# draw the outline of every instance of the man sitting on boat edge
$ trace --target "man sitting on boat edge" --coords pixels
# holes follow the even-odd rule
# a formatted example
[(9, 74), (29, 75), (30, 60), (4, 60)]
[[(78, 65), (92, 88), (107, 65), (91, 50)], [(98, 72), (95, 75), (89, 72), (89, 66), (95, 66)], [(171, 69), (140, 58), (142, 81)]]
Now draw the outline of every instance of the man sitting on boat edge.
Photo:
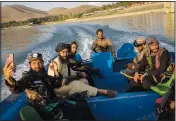
[(111, 41), (112, 40), (107, 39), (109, 38), (103, 37), (103, 30), (102, 29), (98, 29), (96, 32), (97, 38), (93, 43), (91, 49), (95, 52), (105, 52), (109, 51), (112, 52), (112, 56), (115, 58), (116, 58), (115, 51), (115, 47)]

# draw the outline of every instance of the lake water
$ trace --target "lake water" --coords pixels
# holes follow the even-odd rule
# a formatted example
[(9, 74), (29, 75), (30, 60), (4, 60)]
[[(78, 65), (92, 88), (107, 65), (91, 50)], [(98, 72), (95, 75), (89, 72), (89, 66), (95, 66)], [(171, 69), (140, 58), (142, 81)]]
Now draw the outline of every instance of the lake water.
[[(12, 75), (18, 80), (21, 76), (22, 72), (29, 69), (27, 57), (28, 53), (35, 52), (39, 52), (43, 54), (45, 66), (51, 58), (56, 55), (55, 49), (56, 45), (60, 42), (68, 42), (71, 40), (76, 40), (79, 45), (78, 52), (82, 55), (83, 59), (89, 58), (90, 47), (92, 43), (96, 37), (96, 33), (95, 35), (96, 30), (100, 28), (104, 30), (104, 35), (114, 42), (117, 50), (125, 43), (128, 42), (132, 43), (137, 36), (148, 36), (150, 35), (155, 36), (159, 39), (161, 46), (165, 47), (170, 51), (174, 51), (174, 14), (165, 14), (162, 12), (153, 13), (123, 17), (100, 20), (75, 23), (63, 24), (47, 25), (32, 27), (33, 30), (29, 29), (11, 29), (10, 32), (6, 30), (2, 30), (1, 53), (1, 70), (4, 65), (5, 58), (8, 53), (15, 53), (16, 73)], [(5, 87), (3, 76), (1, 76), (1, 100), (7, 97), (10, 93), (6, 86)], [(29, 33), (31, 35), (25, 35)], [(23, 32), (26, 31), (26, 33)]]

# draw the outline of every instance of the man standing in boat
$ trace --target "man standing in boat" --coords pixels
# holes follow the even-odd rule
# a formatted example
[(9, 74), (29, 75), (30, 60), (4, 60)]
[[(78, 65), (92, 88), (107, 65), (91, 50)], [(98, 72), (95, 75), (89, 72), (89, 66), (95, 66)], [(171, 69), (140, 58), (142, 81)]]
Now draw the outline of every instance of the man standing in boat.
[[(134, 81), (136, 82), (140, 81), (140, 83), (142, 83), (143, 88), (149, 90), (152, 85), (156, 85), (156, 84), (161, 82), (165, 78), (162, 78), (166, 76), (164, 76), (164, 72), (169, 71), (171, 71), (171, 62), (169, 54), (167, 49), (163, 48), (162, 49), (159, 45), (159, 41), (154, 37), (148, 37), (146, 41), (146, 45), (148, 50), (145, 53), (141, 63), (140, 64), (136, 69), (134, 77)], [(145, 71), (145, 73), (143, 75), (139, 76), (139, 73)]]
[(112, 52), (112, 56), (115, 57), (116, 57), (115, 52), (115, 47), (111, 41), (112, 40), (110, 40), (107, 38), (103, 36), (103, 30), (102, 29), (98, 29), (96, 32), (97, 38), (93, 43), (91, 49), (95, 52), (105, 52), (109, 51)]

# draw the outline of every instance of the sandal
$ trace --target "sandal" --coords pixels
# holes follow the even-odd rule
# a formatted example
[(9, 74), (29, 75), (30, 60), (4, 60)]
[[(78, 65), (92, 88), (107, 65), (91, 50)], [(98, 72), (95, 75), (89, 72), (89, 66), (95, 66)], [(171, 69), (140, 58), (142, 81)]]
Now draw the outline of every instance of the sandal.
[(106, 96), (111, 97), (112, 98), (116, 96), (117, 92), (118, 91), (107, 90), (107, 92)]

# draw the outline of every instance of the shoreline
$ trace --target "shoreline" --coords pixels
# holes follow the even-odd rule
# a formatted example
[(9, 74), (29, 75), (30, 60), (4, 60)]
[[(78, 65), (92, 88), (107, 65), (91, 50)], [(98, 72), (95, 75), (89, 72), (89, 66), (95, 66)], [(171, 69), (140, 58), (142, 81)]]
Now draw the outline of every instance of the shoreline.
[(164, 12), (164, 2), (159, 2), (161, 3), (147, 4), (149, 5), (136, 6), (128, 8), (123, 9), (113, 13), (109, 13), (112, 15), (104, 15), (92, 16), (88, 16), (84, 18), (77, 19), (76, 22), (89, 21), (93, 20), (106, 19), (111, 18), (122, 17), (129, 16), (138, 15), (150, 13), (155, 12)]
[(102, 15), (93, 16), (89, 16), (80, 18), (70, 19), (64, 21), (56, 22), (45, 23), (42, 25), (57, 24), (72, 23), (83, 22), (96, 20), (107, 19), (112, 18), (123, 17), (137, 15), (146, 14), (154, 12), (164, 12), (164, 2), (159, 2), (161, 3), (147, 4), (149, 5), (136, 6), (128, 8), (126, 8), (122, 10), (112, 13), (110, 13), (111, 15), (102, 14)]
[(159, 12), (163, 12), (163, 9), (157, 9), (153, 10), (149, 10), (145, 11), (140, 12), (142, 11), (129, 13), (120, 14), (105, 16), (101, 17), (89, 18), (83, 19), (79, 19), (73, 22), (79, 22), (90, 21), (94, 20), (107, 19), (112, 18), (123, 17), (137, 15), (145, 14)]
[(79, 22), (83, 22), (96, 20), (105, 19), (121, 17), (123, 17), (137, 15), (146, 14), (156, 12), (164, 12), (165, 8), (164, 10), (164, 2), (160, 2), (160, 3), (149, 4), (140, 6), (137, 6), (126, 8), (125, 9), (114, 12), (109, 13), (100, 15), (96, 15), (79, 18), (69, 19), (62, 21), (51, 22), (43, 23), (40, 25), (28, 26), (30, 25), (20, 26), (14, 27), (2, 28), (2, 30), (16, 28), (32, 28), (36, 26), (48, 25), (55, 24), (73, 23)]

